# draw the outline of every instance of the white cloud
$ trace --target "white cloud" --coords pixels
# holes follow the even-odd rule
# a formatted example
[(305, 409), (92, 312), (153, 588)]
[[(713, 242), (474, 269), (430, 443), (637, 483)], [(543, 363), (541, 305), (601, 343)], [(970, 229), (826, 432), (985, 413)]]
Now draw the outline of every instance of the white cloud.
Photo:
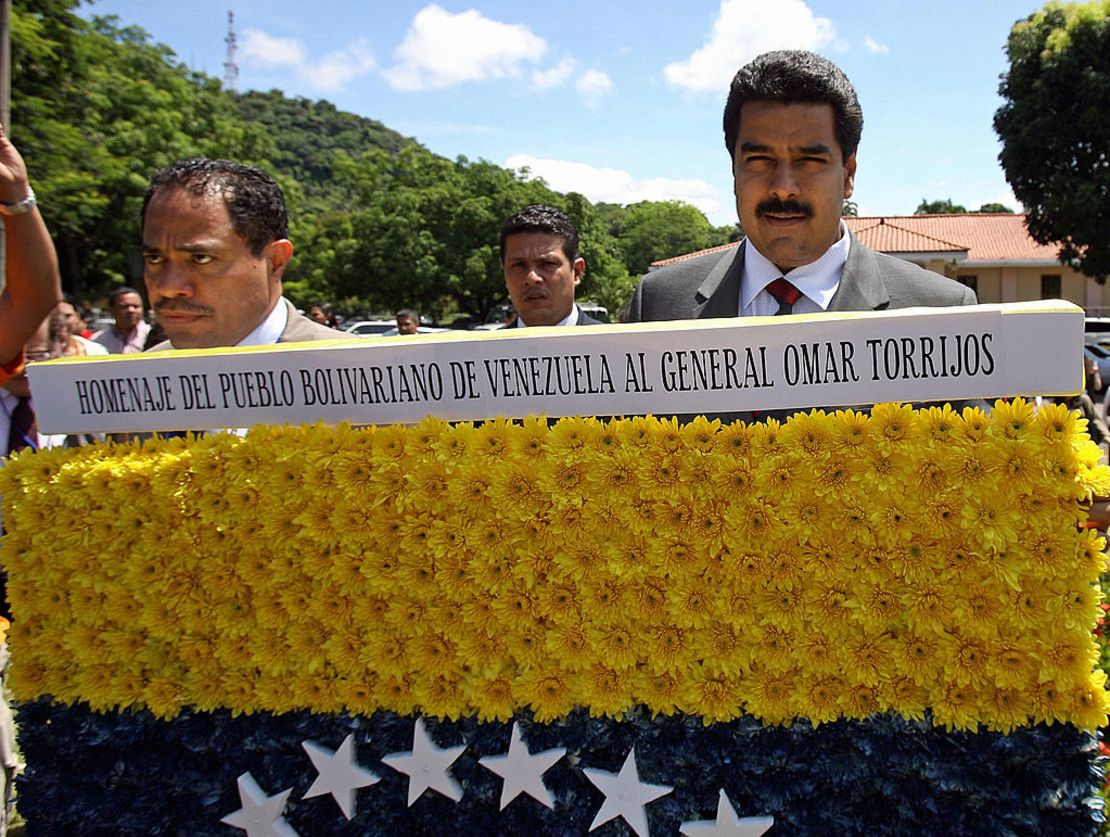
[(303, 68), (301, 75), (322, 90), (334, 91), (340, 89), (351, 79), (369, 72), (375, 69), (376, 63), (363, 39), (344, 50), (331, 53), (320, 60)]
[(640, 201), (682, 200), (698, 208), (711, 217), (719, 217), (725, 212), (716, 188), (703, 179), (685, 179), (652, 178), (643, 180), (635, 180), (630, 173), (616, 168), (594, 166), (590, 164), (564, 160), (537, 158), (524, 154), (518, 154), (506, 159), (505, 166), (511, 169), (527, 168), (532, 176), (543, 178), (552, 189), (561, 192), (577, 191), (593, 202), (610, 202), (624, 205)]
[(474, 8), (454, 15), (433, 3), (422, 9), (414, 18), (404, 40), (395, 52), (398, 63), (383, 74), (394, 89), (405, 90), (441, 89), (470, 81), (520, 76), (523, 65), (538, 63), (548, 50), (547, 42), (522, 25), (504, 23), (487, 18)]
[(700, 92), (704, 91), (719, 92), (726, 90), (737, 69), (767, 50), (790, 48), (817, 50), (834, 42), (836, 36), (834, 23), (826, 18), (817, 17), (803, 0), (780, 0), (771, 4), (760, 0), (722, 0), (719, 13), (708, 41), (685, 61), (671, 63), (664, 68), (665, 79), (671, 86)]
[(876, 41), (868, 35), (864, 39), (864, 44), (867, 51), (873, 54), (884, 54), (889, 53), (890, 49), (887, 45), (880, 43)]
[(573, 73), (577, 63), (571, 58), (565, 58), (555, 66), (546, 70), (536, 70), (531, 74), (534, 87), (539, 90), (543, 90), (558, 87), (565, 83)]
[(613, 86), (610, 77), (604, 71), (590, 70), (583, 73), (579, 78), (576, 84), (576, 90), (588, 99), (598, 99), (611, 92)]
[(300, 66), (308, 60), (303, 46), (297, 39), (273, 37), (262, 31), (248, 28), (243, 34), (241, 49), (244, 60), (271, 66)]
[(376, 62), (365, 41), (361, 40), (344, 49), (332, 52), (318, 60), (311, 60), (306, 50), (299, 40), (292, 38), (277, 38), (259, 30), (249, 29), (244, 33), (242, 50), (245, 61), (271, 67), (287, 67), (293, 69), (299, 79), (322, 91), (333, 92), (342, 88), (348, 81), (375, 69)]

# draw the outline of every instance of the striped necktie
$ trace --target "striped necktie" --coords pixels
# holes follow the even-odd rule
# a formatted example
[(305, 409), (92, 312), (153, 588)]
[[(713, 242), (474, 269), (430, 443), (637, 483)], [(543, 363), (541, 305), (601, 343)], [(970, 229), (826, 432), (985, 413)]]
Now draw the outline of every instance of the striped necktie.
[(800, 298), (801, 292), (793, 284), (783, 277), (779, 277), (766, 286), (766, 290), (779, 302), (779, 309), (775, 316), (790, 314), (796, 301)]

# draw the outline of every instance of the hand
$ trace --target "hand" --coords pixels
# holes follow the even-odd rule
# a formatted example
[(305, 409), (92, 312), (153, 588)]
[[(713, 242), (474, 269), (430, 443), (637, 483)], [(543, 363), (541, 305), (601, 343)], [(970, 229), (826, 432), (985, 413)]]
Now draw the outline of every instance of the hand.
[(30, 191), (29, 180), (25, 163), (19, 152), (7, 137), (2, 125), (0, 125), (0, 203), (13, 204), (27, 197)]

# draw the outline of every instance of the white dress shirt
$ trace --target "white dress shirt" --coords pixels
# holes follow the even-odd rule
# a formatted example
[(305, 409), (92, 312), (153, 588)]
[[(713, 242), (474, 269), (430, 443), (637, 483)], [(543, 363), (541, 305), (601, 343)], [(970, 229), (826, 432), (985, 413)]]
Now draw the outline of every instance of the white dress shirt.
[(271, 345), (278, 343), (288, 323), (288, 311), (283, 298), (279, 298), (277, 303), (267, 317), (251, 332), (235, 345), (239, 346)]
[[(579, 315), (579, 310), (576, 302), (572, 307), (570, 314), (565, 318), (552, 326), (567, 326), (576, 325)], [(517, 319), (517, 328), (523, 328), (529, 327), (518, 314)]]
[(785, 276), (802, 294), (793, 306), (793, 313), (813, 313), (825, 311), (837, 291), (848, 255), (851, 239), (841, 222), (841, 237), (816, 261), (790, 270), (785, 274), (755, 248), (750, 239), (746, 239), (739, 305), (739, 316), (774, 316), (779, 311), (779, 301), (765, 289), (774, 280)]

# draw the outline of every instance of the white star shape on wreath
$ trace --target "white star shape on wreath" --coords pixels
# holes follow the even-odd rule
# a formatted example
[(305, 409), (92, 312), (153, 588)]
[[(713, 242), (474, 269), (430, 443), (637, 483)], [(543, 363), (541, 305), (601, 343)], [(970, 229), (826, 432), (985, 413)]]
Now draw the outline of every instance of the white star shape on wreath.
[(422, 719), (417, 717), (414, 725), (413, 750), (407, 753), (395, 753), (383, 757), (382, 762), (397, 771), (409, 776), (408, 804), (409, 808), (429, 788), (438, 792), (456, 802), (460, 801), (463, 795), (462, 787), (447, 771), (465, 749), (466, 745), (444, 748), (437, 747), (427, 732)]
[(618, 774), (591, 768), (583, 768), (584, 775), (605, 795), (605, 799), (590, 827), (590, 831), (615, 818), (622, 817), (639, 837), (647, 837), (648, 831), (646, 804), (671, 792), (673, 788), (669, 786), (648, 784), (640, 781), (633, 746)]
[(307, 798), (331, 794), (347, 819), (351, 820), (356, 811), (356, 800), (357, 788), (369, 786), (381, 780), (377, 775), (357, 764), (354, 751), (354, 734), (350, 733), (334, 753), (313, 741), (303, 741), (302, 746), (319, 774), (303, 797)]
[(720, 789), (718, 807), (716, 820), (693, 821), (681, 824), (680, 833), (689, 837), (698, 837), (702, 835), (714, 835), (714, 837), (760, 837), (774, 825), (774, 817), (768, 816), (739, 818), (724, 789)]
[(529, 752), (527, 745), (522, 739), (518, 722), (512, 728), (508, 754), (486, 756), (479, 759), (479, 764), (504, 779), (500, 802), (501, 810), (523, 792), (550, 809), (554, 809), (554, 797), (542, 781), (542, 775), (566, 754), (565, 748), (552, 749), (533, 754)]
[(297, 833), (282, 817), (286, 802), (292, 791), (291, 787), (274, 796), (268, 796), (261, 788), (250, 773), (246, 772), (238, 777), (237, 783), (242, 807), (237, 811), (222, 818), (220, 822), (246, 831), (249, 837), (298, 837)]

